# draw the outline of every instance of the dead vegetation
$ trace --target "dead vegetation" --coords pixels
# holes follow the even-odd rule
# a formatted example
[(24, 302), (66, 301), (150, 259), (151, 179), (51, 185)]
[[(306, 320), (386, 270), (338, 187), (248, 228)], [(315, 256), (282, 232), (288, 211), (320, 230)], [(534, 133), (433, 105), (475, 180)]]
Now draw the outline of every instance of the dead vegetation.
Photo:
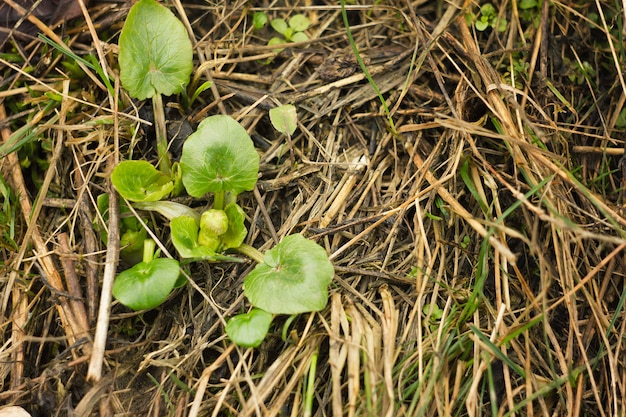
[[(625, 82), (622, 75), (624, 11), (609, 2), (494, 2), (496, 13), (507, 25), (478, 32), (468, 13), (479, 19), (480, 5), (469, 2), (421, 1), (345, 6), (355, 44), (388, 108), (388, 116), (354, 56), (338, 4), (331, 2), (273, 2), (253, 7), (249, 2), (174, 2), (170, 5), (193, 33), (196, 69), (192, 83), (215, 82), (192, 107), (180, 114), (176, 96), (170, 100), (170, 125), (184, 120), (194, 126), (208, 114), (232, 114), (252, 134), (261, 157), (261, 176), (255, 191), (244, 196), (251, 245), (266, 249), (288, 233), (301, 232), (326, 247), (336, 271), (328, 307), (321, 312), (276, 321), (269, 338), (257, 349), (236, 348), (224, 335), (225, 320), (246, 308), (241, 286), (251, 264), (190, 264), (192, 283), (176, 291), (160, 309), (139, 314), (113, 303), (101, 372), (87, 379), (105, 265), (114, 265), (99, 234), (109, 226), (98, 219), (96, 197), (111, 190), (107, 178), (117, 159), (155, 159), (155, 151), (145, 114), (126, 96), (117, 79), (116, 41), (130, 3), (92, 1), (84, 16), (51, 29), (41, 22), (40, 30), (81, 57), (92, 53), (114, 81), (116, 97), (111, 96), (95, 73), (35, 37), (9, 36), (1, 56), (0, 106), (2, 183), (0, 403), (21, 405), (34, 415), (313, 416), (557, 415), (620, 416), (626, 413), (626, 371), (624, 361), (624, 257), (626, 221), (622, 213)], [(252, 12), (265, 11), (270, 19), (303, 12), (312, 21), (308, 41), (292, 45), (276, 56), (267, 44), (271, 29), (252, 29)], [(269, 125), (268, 108), (288, 102), (297, 106), (300, 126), (291, 140), (296, 163), (292, 165), (286, 143)], [(158, 215), (154, 233), (171, 249)]]

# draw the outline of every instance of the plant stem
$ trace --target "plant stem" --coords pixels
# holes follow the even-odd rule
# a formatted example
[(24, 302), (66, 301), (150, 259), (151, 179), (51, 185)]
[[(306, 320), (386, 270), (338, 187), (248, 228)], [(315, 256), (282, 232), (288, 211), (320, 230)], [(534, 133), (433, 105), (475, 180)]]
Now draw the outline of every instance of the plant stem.
[(262, 263), (264, 259), (264, 255), (259, 251), (255, 248), (249, 245), (244, 243), (245, 244), (242, 244), (237, 248), (235, 250), (244, 255), (257, 262), (258, 263)]
[(305, 394), (304, 405), (304, 410), (303, 417), (309, 417), (312, 415), (313, 401), (314, 396), (315, 380), (316, 368), (318, 356), (318, 352), (317, 350), (312, 354), (307, 381), (307, 385)]
[(153, 260), (156, 247), (156, 242), (152, 239), (145, 239), (144, 241), (143, 252), (143, 256), (142, 261), (146, 263), (150, 263)]
[(162, 98), (160, 94), (155, 94), (153, 97), (153, 108), (155, 124), (157, 150), (159, 159), (159, 169), (164, 173), (171, 176), (171, 163), (168, 151), (167, 130), (166, 131), (164, 108)]
[(222, 210), (224, 209), (225, 195), (225, 191), (219, 191), (214, 193), (214, 199), (213, 208), (217, 210)]

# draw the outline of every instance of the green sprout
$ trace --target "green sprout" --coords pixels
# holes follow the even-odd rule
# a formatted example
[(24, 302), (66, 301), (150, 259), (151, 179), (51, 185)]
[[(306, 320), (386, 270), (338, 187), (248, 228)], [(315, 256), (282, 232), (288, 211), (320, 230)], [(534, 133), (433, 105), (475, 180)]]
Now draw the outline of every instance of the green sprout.
[[(305, 31), (310, 27), (310, 21), (304, 14), (295, 14), (287, 20), (280, 18), (273, 19), (270, 21), (266, 14), (262, 12), (256, 12), (253, 16), (253, 25), (256, 30), (261, 29), (267, 25), (268, 21), (273, 29), (281, 35), (280, 37), (273, 37), (268, 41), (268, 45), (274, 45), (283, 44), (291, 42), (306, 42), (309, 38)], [(284, 49), (278, 48), (273, 51), (278, 54)]]
[(499, 32), (503, 32), (506, 30), (508, 23), (506, 19), (498, 17), (498, 13), (494, 6), (490, 3), (486, 3), (480, 7), (480, 12), (477, 16), (472, 13), (468, 13), (465, 17), (468, 24), (473, 24), (477, 31), (484, 31), (490, 27), (497, 30)]

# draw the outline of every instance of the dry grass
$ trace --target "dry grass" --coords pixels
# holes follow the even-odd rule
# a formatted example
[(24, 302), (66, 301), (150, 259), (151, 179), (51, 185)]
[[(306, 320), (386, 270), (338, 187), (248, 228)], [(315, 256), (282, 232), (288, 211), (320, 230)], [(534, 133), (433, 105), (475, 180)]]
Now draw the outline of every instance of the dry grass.
[[(330, 2), (276, 2), (252, 9), (247, 2), (173, 2), (196, 38), (194, 84), (213, 79), (214, 84), (185, 115), (192, 124), (215, 112), (233, 115), (254, 135), (261, 158), (261, 176), (256, 191), (242, 197), (250, 228), (248, 243), (265, 250), (287, 234), (300, 231), (326, 248), (337, 270), (326, 310), (276, 322), (269, 337), (257, 350), (234, 347), (224, 335), (225, 319), (246, 308), (241, 286), (252, 264), (191, 264), (192, 284), (176, 291), (161, 308), (139, 315), (113, 303), (101, 376), (86, 381), (107, 253), (98, 233), (108, 226), (98, 218), (95, 200), (110, 189), (106, 178), (118, 158), (155, 159), (153, 146), (137, 132), (142, 117), (115, 80), (115, 92), (127, 107), (119, 109), (92, 69), (75, 70), (63, 64), (71, 61), (37, 39), (9, 41), (0, 60), (0, 100), (2, 196), (0, 403), (22, 405), (35, 415), (318, 416), (439, 416), (518, 415), (625, 416), (626, 406), (624, 247), (626, 224), (622, 209), (623, 110), (626, 88), (621, 74), (624, 55), (620, 34), (624, 15), (613, 3), (554, 2), (525, 11), (517, 0), (493, 5), (507, 21), (506, 30), (477, 32), (463, 16), (480, 8), (471, 2), (397, 2), (393, 5), (347, 6), (356, 44), (390, 110), (391, 126), (376, 94), (351, 55), (339, 6)], [(46, 31), (79, 55), (94, 54), (115, 78), (117, 38), (129, 4), (93, 1), (85, 19)], [(263, 9), (272, 18), (301, 11), (311, 18), (310, 41), (275, 56), (266, 44), (270, 30), (253, 31), (251, 13)], [(267, 111), (277, 103), (297, 105), (300, 125), (292, 140), (297, 165), (292, 166), (284, 140), (272, 130)], [(164, 220), (156, 217), (154, 233), (170, 249)], [(7, 148), (20, 132), (27, 134), (18, 153)]]

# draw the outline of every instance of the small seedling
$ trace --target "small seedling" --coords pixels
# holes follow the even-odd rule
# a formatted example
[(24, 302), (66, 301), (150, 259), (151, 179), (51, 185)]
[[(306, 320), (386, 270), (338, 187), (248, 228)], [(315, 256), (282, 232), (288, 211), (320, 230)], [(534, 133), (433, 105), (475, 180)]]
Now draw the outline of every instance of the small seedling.
[[(160, 171), (145, 161), (123, 161), (114, 170), (110, 179), (120, 195), (140, 209), (156, 211), (170, 219), (171, 241), (182, 259), (216, 261), (239, 261), (225, 252), (234, 250), (258, 262), (256, 268), (246, 277), (244, 293), (255, 308), (249, 313), (232, 318), (226, 329), (232, 340), (239, 345), (254, 347), (261, 343), (269, 329), (274, 314), (297, 314), (324, 309), (328, 298), (328, 287), (335, 272), (324, 249), (300, 235), (289, 236), (264, 255), (244, 242), (247, 235), (244, 210), (236, 203), (237, 194), (254, 189), (258, 177), (259, 159), (251, 139), (243, 127), (230, 117), (221, 115), (207, 117), (184, 142), (180, 164), (172, 165), (169, 158), (162, 95), (181, 93), (186, 101), (186, 89), (193, 66), (191, 44), (183, 25), (170, 11), (153, 0), (140, 0), (131, 8), (120, 37), (120, 79), (130, 96), (142, 100), (152, 97), (155, 116)], [(135, 310), (154, 308), (161, 304), (180, 281), (179, 261), (155, 258), (155, 241), (143, 238), (143, 260), (117, 276), (113, 290), (114, 296), (123, 304)], [(305, 41), (309, 20), (303, 15), (294, 15), (286, 22), (279, 18), (271, 22), (273, 28), (285, 37), (279, 43)], [(270, 117), (277, 130), (286, 135), (289, 141), (297, 126), (297, 116), (294, 106), (281, 106), (271, 112)], [(184, 189), (191, 196), (199, 198), (213, 193), (213, 207), (201, 213), (180, 204), (161, 200)], [(267, 16), (254, 15), (255, 28), (267, 24)], [(193, 95), (191, 101), (211, 84), (203, 83)]]
[[(303, 42), (308, 40), (309, 38), (305, 31), (310, 27), (310, 21), (304, 14), (297, 14), (286, 20), (281, 18), (277, 18), (270, 21), (270, 26), (283, 37), (273, 37), (268, 41), (268, 45), (274, 45), (283, 44), (291, 42)], [(263, 28), (269, 20), (266, 14), (262, 12), (256, 12), (253, 16), (253, 25), (256, 30)], [(275, 53), (279, 53), (284, 49), (278, 48), (274, 50)]]
[(289, 104), (280, 106), (270, 109), (269, 114), (271, 123), (276, 130), (286, 136), (289, 147), (290, 155), (292, 166), (295, 164), (295, 160), (293, 150), (293, 146), (291, 141), (291, 137), (297, 128), (297, 113), (294, 105)]
[(508, 24), (505, 18), (498, 18), (498, 12), (492, 4), (488, 3), (481, 6), (480, 12), (477, 16), (472, 13), (468, 13), (465, 17), (468, 24), (473, 24), (477, 31), (484, 31), (490, 27), (497, 30), (499, 32), (504, 32), (506, 29)]

